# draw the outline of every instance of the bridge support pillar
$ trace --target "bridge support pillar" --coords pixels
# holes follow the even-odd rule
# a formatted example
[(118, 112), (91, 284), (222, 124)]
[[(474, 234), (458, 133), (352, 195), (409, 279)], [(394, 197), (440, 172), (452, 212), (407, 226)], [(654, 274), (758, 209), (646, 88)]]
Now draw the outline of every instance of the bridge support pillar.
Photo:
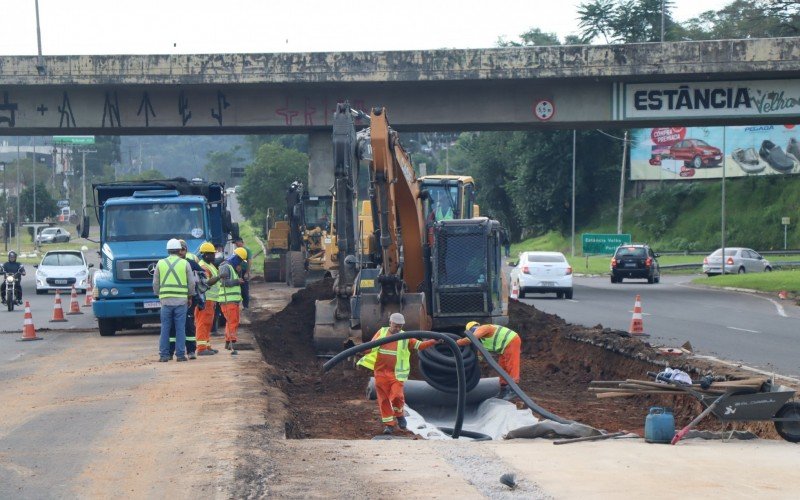
[(329, 195), (334, 181), (332, 139), (330, 131), (318, 132), (314, 131), (309, 134), (309, 146), (308, 189), (309, 195), (314, 196)]

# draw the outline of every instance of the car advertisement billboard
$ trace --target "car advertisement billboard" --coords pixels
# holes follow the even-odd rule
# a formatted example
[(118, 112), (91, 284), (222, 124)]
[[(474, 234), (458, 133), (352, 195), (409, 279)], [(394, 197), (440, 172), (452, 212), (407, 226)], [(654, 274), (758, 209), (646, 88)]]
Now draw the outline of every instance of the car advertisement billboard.
[(759, 125), (754, 126), (704, 127), (673, 127), (638, 129), (633, 130), (630, 160), (631, 180), (680, 180), (722, 178), (724, 165), (726, 177), (738, 177), (752, 175), (784, 175), (800, 173), (800, 125)]

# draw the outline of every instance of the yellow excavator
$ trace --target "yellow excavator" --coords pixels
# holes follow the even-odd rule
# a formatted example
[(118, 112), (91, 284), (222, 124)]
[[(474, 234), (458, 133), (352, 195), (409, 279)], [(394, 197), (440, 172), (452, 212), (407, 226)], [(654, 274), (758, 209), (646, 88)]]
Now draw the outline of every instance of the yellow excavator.
[[(498, 222), (484, 217), (474, 217), (474, 185), (470, 178), (429, 176), (425, 182), (417, 178), (410, 160), (395, 131), (390, 129), (385, 108), (374, 108), (369, 116), (354, 110), (346, 103), (339, 103), (333, 120), (335, 225), (337, 246), (338, 274), (334, 284), (335, 298), (331, 301), (317, 301), (314, 334), (315, 347), (319, 356), (331, 355), (341, 351), (344, 342), (351, 337), (369, 339), (382, 326), (386, 326), (389, 313), (402, 312), (406, 319), (405, 330), (426, 329), (462, 331), (465, 322), (474, 321), (507, 324), (507, 303), (501, 269), (501, 229)], [(357, 187), (363, 171), (369, 176), (367, 200), (359, 200)], [(354, 118), (359, 116), (370, 121), (370, 127), (356, 133)], [(357, 208), (366, 205), (372, 225), (363, 223)]]
[(301, 182), (297, 181), (291, 184), (286, 193), (287, 209), (286, 220), (270, 222), (270, 214), (274, 219), (274, 210), (268, 211), (268, 226), (273, 226), (268, 230), (267, 241), (267, 255), (264, 266), (265, 281), (285, 281), (289, 286), (302, 287), (311, 282), (319, 280), (329, 273), (326, 264), (325, 242), (329, 239), (328, 234), (330, 227), (331, 196), (309, 196)]

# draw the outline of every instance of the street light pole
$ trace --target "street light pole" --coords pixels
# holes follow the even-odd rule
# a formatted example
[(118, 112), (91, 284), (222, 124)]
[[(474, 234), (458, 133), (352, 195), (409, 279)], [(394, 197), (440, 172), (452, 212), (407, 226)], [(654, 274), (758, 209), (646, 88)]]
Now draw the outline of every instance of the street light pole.
[(576, 188), (576, 132), (574, 129), (573, 132), (572, 166), (572, 192), (571, 215), (571, 257), (575, 258), (575, 210)]
[(620, 178), (619, 200), (618, 205), (617, 234), (622, 234), (623, 213), (624, 203), (625, 173), (625, 168), (627, 152), (628, 138), (628, 132), (626, 129), (624, 136), (622, 160), (622, 164)]
[[(36, 138), (35, 136), (32, 138), (33, 142), (33, 194), (32, 222), (37, 222), (36, 213), (36, 169), (37, 165), (36, 150)], [(36, 235), (34, 233), (34, 240)]]
[(17, 248), (17, 253), (20, 253), (20, 232), (19, 228), (20, 216), (20, 197), (21, 189), (20, 176), (21, 164), (19, 135), (17, 137), (17, 151), (16, 174), (16, 216), (15, 223), (17, 227), (15, 229)]

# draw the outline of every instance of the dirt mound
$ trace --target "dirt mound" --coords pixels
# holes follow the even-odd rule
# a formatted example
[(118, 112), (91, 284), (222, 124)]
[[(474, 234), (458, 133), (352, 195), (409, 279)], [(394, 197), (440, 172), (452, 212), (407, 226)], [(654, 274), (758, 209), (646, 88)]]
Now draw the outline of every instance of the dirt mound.
[[(544, 313), (519, 301), (510, 301), (510, 325), (523, 339), (521, 387), (540, 405), (558, 415), (610, 431), (626, 430), (643, 435), (645, 418), (651, 406), (673, 407), (677, 426), (683, 426), (702, 411), (701, 403), (688, 396), (639, 396), (627, 398), (599, 399), (587, 390), (590, 380), (647, 379), (647, 371), (660, 371), (667, 365), (683, 369), (694, 376), (712, 371), (717, 375), (733, 375), (730, 369), (703, 362), (690, 364), (673, 357), (665, 357), (641, 339), (629, 337), (626, 332), (604, 329), (600, 326), (589, 328), (568, 324), (560, 317)], [(253, 322), (254, 332), (270, 369), (269, 380), (288, 396), (291, 421), (286, 424), (287, 437), (295, 438), (369, 439), (381, 429), (376, 402), (364, 400), (364, 392), (370, 373), (354, 368), (353, 363), (344, 363), (325, 375), (321, 369), (323, 361), (315, 357), (312, 340), (315, 301), (333, 298), (331, 281), (325, 280), (298, 291), (286, 309), (266, 320)], [(777, 437), (770, 424), (740, 425), (736, 429), (749, 429), (764, 437)], [(699, 428), (721, 430), (723, 425), (710, 416)], [(495, 376), (484, 366), (485, 376)]]

